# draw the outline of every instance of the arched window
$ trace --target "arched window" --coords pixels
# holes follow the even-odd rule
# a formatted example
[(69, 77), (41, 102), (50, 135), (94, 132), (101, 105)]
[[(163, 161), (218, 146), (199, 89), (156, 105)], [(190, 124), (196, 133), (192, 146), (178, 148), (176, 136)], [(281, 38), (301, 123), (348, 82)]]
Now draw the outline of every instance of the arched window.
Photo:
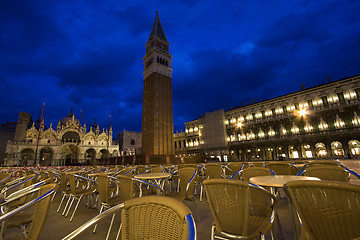
[(135, 140), (133, 139), (131, 139), (130, 143), (131, 145), (135, 145)]

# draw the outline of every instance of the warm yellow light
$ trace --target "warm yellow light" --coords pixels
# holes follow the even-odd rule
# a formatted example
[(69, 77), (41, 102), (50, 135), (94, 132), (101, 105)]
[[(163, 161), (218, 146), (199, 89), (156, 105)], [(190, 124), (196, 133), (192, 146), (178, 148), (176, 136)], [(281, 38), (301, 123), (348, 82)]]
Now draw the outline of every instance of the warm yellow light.
[(294, 115), (298, 117), (306, 117), (308, 113), (306, 109), (302, 108), (303, 109), (297, 110), (294, 111)]
[(237, 127), (241, 128), (242, 126), (242, 124), (243, 123), (239, 122), (235, 125), (237, 125)]
[(302, 117), (307, 115), (307, 111), (304, 109), (300, 109), (299, 111), (299, 115), (302, 116)]

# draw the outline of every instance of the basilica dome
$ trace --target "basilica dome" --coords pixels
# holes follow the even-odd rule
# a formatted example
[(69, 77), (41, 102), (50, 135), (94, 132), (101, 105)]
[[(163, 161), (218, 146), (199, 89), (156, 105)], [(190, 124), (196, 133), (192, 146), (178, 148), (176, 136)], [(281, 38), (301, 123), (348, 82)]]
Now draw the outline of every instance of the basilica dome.
[(73, 124), (77, 125), (79, 124), (79, 120), (75, 118), (74, 113), (73, 115), (72, 110), (67, 116), (63, 118), (59, 121), (59, 125), (64, 126), (68, 125), (66, 124), (75, 123)]

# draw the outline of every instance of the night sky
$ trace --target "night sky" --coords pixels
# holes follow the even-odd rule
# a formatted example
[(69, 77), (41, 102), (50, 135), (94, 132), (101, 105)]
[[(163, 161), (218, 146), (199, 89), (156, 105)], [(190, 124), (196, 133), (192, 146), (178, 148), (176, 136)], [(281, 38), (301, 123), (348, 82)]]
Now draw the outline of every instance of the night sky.
[(172, 57), (174, 131), (184, 130), (184, 123), (198, 118), (207, 112), (243, 106), (244, 102), (257, 102), (292, 92), (301, 90), (301, 83), (307, 88), (326, 83), (329, 75), (333, 81), (360, 74), (360, 1), (343, 0), (339, 1), (240, 0), (236, 1), (194, 0), (176, 1), (172, 0), (142, 1), (84, 0), (61, 1), (53, 0), (3, 0), (0, 4), (0, 123), (17, 120), (19, 111), (30, 113), (34, 120), (40, 116), (42, 105), (45, 101), (44, 121), (48, 128), (51, 122), (56, 127), (59, 120), (69, 114), (72, 106), (74, 115), (78, 118), (82, 109), (81, 123), (86, 123), (88, 128), (96, 121), (101, 128), (107, 128), (110, 114), (114, 133), (124, 130), (141, 132), (143, 76), (143, 64), (142, 59), (145, 54), (145, 47), (158, 9), (160, 19), (170, 46)]

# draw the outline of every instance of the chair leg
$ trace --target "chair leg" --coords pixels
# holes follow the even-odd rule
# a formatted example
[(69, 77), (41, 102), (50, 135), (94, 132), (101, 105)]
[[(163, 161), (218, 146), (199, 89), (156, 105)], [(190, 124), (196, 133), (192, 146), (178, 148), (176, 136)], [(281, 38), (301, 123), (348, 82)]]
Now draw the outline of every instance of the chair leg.
[(212, 225), (211, 232), (211, 240), (214, 240), (214, 237), (215, 227), (216, 226)]
[(52, 197), (51, 202), (53, 201), (55, 197), (57, 192), (55, 191)]
[(63, 194), (63, 196), (60, 203), (56, 212), (58, 213), (59, 212), (64, 199), (65, 199), (66, 195), (67, 194)]
[(111, 229), (114, 221), (115, 215), (114, 213), (112, 216), (112, 217), (109, 228), (107, 233), (106, 240), (108, 240), (110, 235)]
[[(95, 224), (93, 231), (94, 234), (96, 232), (97, 224)], [(99, 214), (103, 212), (102, 211), (104, 207), (104, 205), (102, 205), (100, 209)]]
[(70, 204), (65, 215), (65, 217), (67, 217), (71, 208), (74, 201), (76, 197), (72, 196), (72, 199)]
[(118, 240), (119, 239), (122, 227), (122, 223), (121, 222), (117, 233), (116, 240)]
[(68, 206), (71, 200), (72, 196), (71, 195), (67, 196), (69, 197), (64, 209), (62, 215), (64, 216), (66, 212)]
[(200, 188), (201, 186), (200, 191), (200, 202), (202, 202), (203, 189), (203, 185), (201, 184)]
[(77, 209), (82, 197), (83, 196), (80, 196), (77, 203), (72, 215), (70, 219), (70, 223), (71, 222)]

